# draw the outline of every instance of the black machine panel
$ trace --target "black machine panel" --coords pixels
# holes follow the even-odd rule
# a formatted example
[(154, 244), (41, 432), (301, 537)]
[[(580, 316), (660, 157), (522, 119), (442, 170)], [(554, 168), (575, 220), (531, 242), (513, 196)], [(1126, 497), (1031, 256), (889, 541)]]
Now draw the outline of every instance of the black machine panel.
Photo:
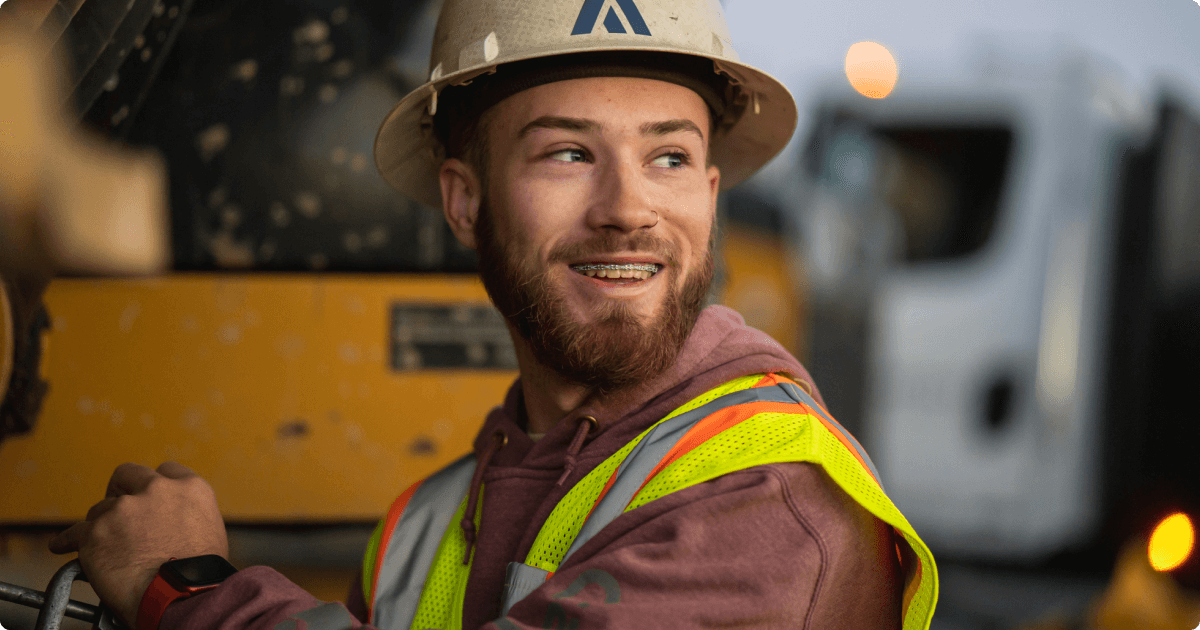
[(173, 257), (176, 270), (467, 272), (475, 270), (474, 253), (457, 244), (438, 210), (421, 206), (390, 189), (376, 173), (371, 153), (375, 132), (389, 109), (423, 78), (427, 45), (411, 40), (428, 34), (436, 11), (423, 0), (371, 3), (360, 0), (231, 0), (157, 0), (145, 29), (114, 54), (123, 60), (94, 99), (77, 98), (87, 122), (133, 144), (154, 147), (165, 157), (169, 168)]

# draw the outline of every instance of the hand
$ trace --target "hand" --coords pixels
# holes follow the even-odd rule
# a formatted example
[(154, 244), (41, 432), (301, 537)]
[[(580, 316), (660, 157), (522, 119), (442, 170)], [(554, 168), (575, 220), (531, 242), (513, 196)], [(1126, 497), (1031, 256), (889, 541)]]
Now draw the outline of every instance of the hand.
[(50, 541), (50, 551), (59, 554), (77, 551), (85, 574), (100, 599), (130, 628), (134, 628), (141, 599), (161, 564), (171, 559), (213, 554), (228, 557), (228, 545), (224, 526), (211, 486), (185, 466), (168, 461), (154, 470), (128, 462), (118, 466), (109, 482), (105, 498), (90, 508), (84, 522), (76, 523)]

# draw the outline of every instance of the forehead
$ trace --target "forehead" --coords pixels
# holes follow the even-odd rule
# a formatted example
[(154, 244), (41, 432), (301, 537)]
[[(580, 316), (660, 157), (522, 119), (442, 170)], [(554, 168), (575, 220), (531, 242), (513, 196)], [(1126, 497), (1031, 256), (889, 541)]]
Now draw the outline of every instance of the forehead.
[(620, 77), (595, 77), (560, 81), (530, 88), (507, 98), (492, 108), (490, 125), (504, 130), (501, 135), (512, 137), (529, 122), (542, 117), (576, 118), (598, 122), (606, 129), (637, 129), (647, 123), (684, 119), (692, 121), (707, 134), (710, 120), (709, 110), (703, 99), (691, 89), (669, 82), (651, 79)]

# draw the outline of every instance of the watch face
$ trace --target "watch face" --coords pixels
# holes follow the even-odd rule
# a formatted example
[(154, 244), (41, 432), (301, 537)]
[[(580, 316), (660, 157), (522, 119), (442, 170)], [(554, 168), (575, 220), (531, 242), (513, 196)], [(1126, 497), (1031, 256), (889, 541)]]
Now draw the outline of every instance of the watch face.
[(182, 559), (173, 560), (163, 564), (160, 570), (161, 574), (174, 586), (181, 590), (190, 590), (219, 584), (238, 570), (220, 555), (206, 555)]

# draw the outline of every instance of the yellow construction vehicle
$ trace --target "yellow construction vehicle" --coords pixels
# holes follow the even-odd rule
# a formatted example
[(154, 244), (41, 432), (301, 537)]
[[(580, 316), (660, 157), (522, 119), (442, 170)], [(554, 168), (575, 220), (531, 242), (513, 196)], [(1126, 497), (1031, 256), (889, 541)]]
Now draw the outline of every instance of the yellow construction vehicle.
[[(20, 113), (0, 135), (0, 163), (27, 167), (0, 183), (1, 381), (6, 387), (0, 434), (0, 581), (44, 585), (64, 560), (45, 551), (49, 536), (86, 515), (118, 463), (181, 461), (213, 484), (228, 526), (234, 564), (272, 564), (323, 600), (344, 598), (372, 525), (399, 491), (464, 453), (489, 408), (501, 401), (517, 372), (507, 328), (474, 274), (474, 254), (457, 244), (439, 212), (403, 198), (383, 184), (369, 158), (377, 125), (399, 97), (421, 81), (437, 3), (419, 0), (380, 4), (356, 0), (89, 0), (51, 4), (33, 0), (7, 0), (0, 22), (14, 37), (0, 38), (0, 84), (26, 86), (0, 95), (0, 111)], [(788, 278), (786, 245), (775, 231), (736, 221), (723, 230), (725, 268), (719, 298), (747, 314), (749, 320), (797, 351), (800, 302)], [(9, 629), (33, 626), (33, 613), (0, 601), (0, 624)], [(40, 41), (53, 42), (50, 60), (66, 64), (65, 86), (49, 83)], [(16, 34), (33, 32), (42, 37), (19, 45)], [(25, 97), (36, 92), (43, 102), (33, 108)], [(85, 588), (73, 597), (95, 603)], [(51, 114), (64, 99), (66, 115)]]

